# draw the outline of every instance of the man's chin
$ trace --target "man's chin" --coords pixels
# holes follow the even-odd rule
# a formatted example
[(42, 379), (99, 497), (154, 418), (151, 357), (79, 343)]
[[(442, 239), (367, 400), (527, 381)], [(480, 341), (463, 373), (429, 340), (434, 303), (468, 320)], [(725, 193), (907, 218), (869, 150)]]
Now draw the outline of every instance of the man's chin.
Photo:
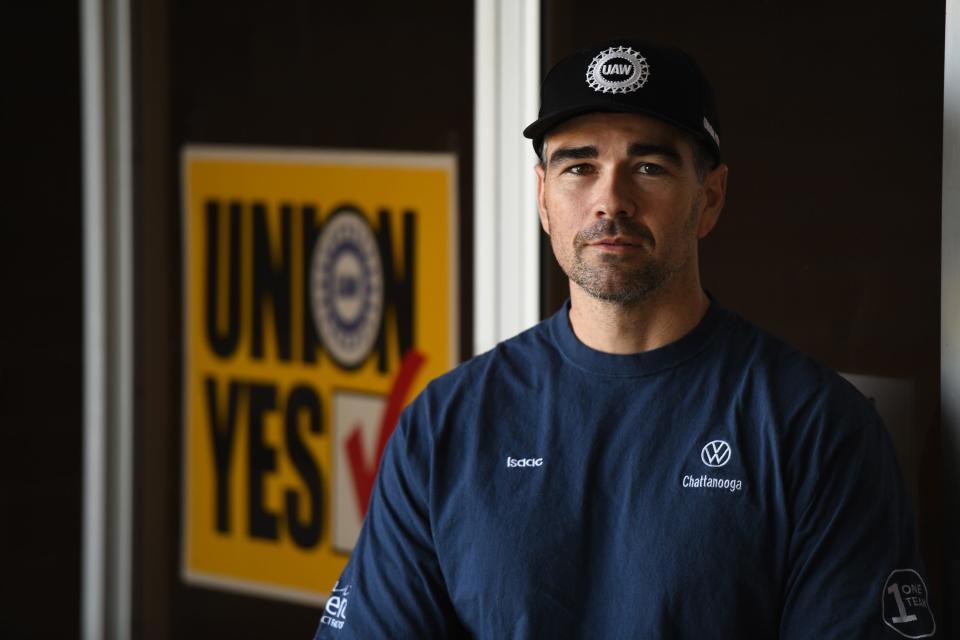
[(654, 283), (641, 284), (634, 282), (628, 286), (600, 285), (593, 283), (578, 283), (581, 289), (597, 300), (613, 304), (628, 305), (643, 301), (651, 296), (659, 287)]
[(605, 273), (601, 270), (584, 269), (575, 269), (568, 275), (572, 281), (591, 297), (601, 301), (617, 304), (630, 304), (643, 301), (658, 291), (667, 280), (666, 274), (659, 270), (648, 268), (631, 270), (627, 272)]

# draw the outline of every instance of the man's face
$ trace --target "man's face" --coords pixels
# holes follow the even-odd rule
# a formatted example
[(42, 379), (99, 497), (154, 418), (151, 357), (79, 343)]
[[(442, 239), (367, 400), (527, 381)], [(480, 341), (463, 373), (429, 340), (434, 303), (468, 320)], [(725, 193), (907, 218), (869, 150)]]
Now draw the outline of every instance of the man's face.
[(723, 203), (727, 171), (724, 165), (708, 173), (702, 182), (697, 177), (692, 148), (683, 132), (659, 120), (636, 114), (593, 113), (573, 119), (550, 131), (545, 142), (545, 166), (537, 166), (540, 218), (561, 267), (573, 283), (595, 298), (623, 304), (634, 303), (670, 285), (698, 284), (697, 241), (712, 229)]

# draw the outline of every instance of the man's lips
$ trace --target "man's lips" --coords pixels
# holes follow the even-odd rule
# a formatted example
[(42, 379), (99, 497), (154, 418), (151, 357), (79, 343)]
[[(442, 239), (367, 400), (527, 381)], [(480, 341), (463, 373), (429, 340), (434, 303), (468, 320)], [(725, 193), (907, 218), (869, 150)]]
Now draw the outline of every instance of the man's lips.
[(588, 246), (606, 251), (623, 252), (639, 249), (643, 247), (643, 241), (620, 237), (613, 238), (605, 238), (589, 242)]
[(621, 238), (606, 238), (591, 242), (590, 244), (597, 245), (631, 245), (638, 246), (642, 243)]

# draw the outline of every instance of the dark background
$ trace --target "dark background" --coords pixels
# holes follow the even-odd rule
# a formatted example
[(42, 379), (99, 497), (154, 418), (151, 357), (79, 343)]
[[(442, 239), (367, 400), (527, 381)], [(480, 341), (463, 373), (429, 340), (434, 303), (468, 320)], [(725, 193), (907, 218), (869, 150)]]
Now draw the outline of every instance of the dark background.
[(31, 2), (6, 5), (0, 24), (0, 70), (3, 76), (2, 147), (4, 152), (3, 211), (0, 220), (0, 281), (3, 285), (0, 306), (0, 513), (0, 638), (75, 637), (80, 631), (80, 606), (82, 506), (82, 323), (83, 303), (79, 32), (78, 3)]

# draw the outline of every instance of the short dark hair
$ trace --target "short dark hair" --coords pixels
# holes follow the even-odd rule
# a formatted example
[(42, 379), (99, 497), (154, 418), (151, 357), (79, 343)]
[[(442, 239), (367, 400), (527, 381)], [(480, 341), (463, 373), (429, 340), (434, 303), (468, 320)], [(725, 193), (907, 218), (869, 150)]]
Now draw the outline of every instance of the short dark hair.
[[(692, 148), (694, 168), (699, 182), (703, 182), (707, 173), (716, 168), (719, 164), (719, 160), (714, 154), (710, 146), (701, 138), (688, 134), (683, 134)], [(546, 158), (544, 153), (545, 145), (545, 139), (541, 138), (535, 141), (536, 149), (541, 167), (546, 167)]]
[(703, 182), (707, 174), (719, 165), (719, 160), (714, 153), (711, 147), (701, 138), (690, 135), (686, 135), (693, 151), (693, 158), (694, 166), (699, 182)]

